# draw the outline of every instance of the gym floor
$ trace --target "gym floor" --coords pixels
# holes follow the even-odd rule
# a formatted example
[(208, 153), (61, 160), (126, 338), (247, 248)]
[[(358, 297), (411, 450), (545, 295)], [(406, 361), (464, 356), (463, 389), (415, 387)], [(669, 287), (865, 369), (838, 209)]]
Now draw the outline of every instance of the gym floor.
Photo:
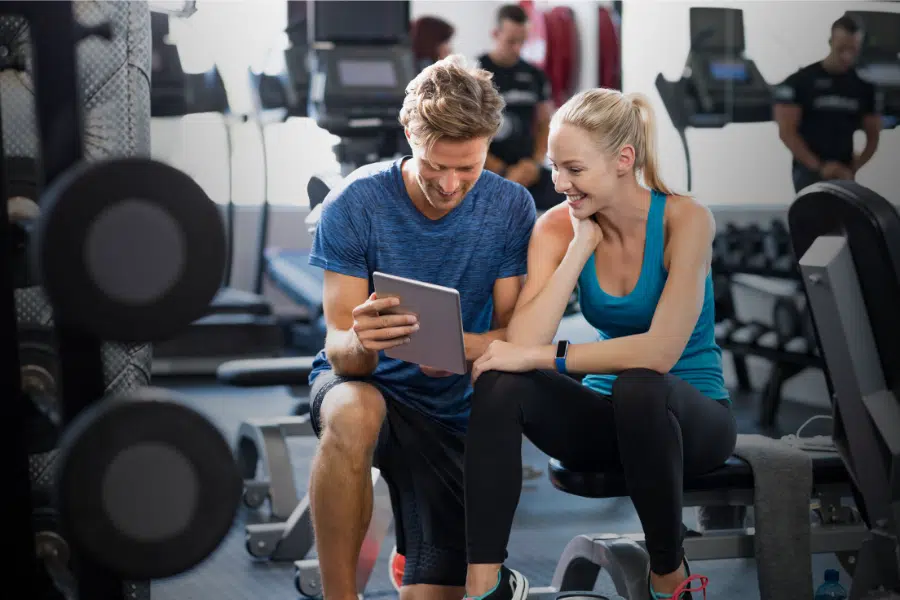
[[(544, 586), (550, 583), (560, 553), (571, 538), (582, 533), (633, 533), (641, 531), (640, 524), (629, 499), (596, 500), (574, 497), (555, 490), (546, 476), (547, 457), (527, 442), (522, 449), (525, 463), (541, 469), (543, 476), (525, 483), (511, 538), (508, 564), (522, 571), (534, 586)], [(255, 562), (245, 550), (244, 525), (252, 515), (242, 509), (229, 535), (217, 551), (198, 567), (178, 577), (154, 582), (151, 593), (154, 600), (230, 600), (299, 598), (293, 582), (293, 564)], [(227, 439), (234, 440), (241, 421), (255, 417), (273, 417), (291, 414), (299, 401), (282, 388), (234, 389), (203, 381), (157, 381), (157, 383), (183, 393), (191, 406), (205, 414), (220, 427)], [(811, 370), (799, 375), (784, 387), (785, 398), (779, 411), (775, 428), (762, 428), (758, 422), (758, 393), (734, 393), (734, 407), (740, 433), (759, 433), (775, 437), (793, 433), (812, 416), (828, 413), (825, 383), (820, 372)], [(694, 570), (710, 577), (709, 599), (754, 600), (760, 599), (754, 560), (722, 560), (693, 563)], [(393, 545), (393, 535), (389, 533), (365, 594), (365, 598), (397, 598), (388, 578), (388, 558)], [(296, 439), (289, 442), (298, 485), (304, 486), (309, 474), (309, 462), (315, 443), (313, 439)], [(815, 555), (813, 559), (813, 584), (820, 584), (825, 568), (840, 568), (834, 555)], [(748, 364), (754, 389), (761, 389), (769, 369), (765, 362), (750, 358)], [(608, 578), (602, 573), (596, 591), (618, 599)], [(827, 433), (827, 421), (812, 423), (804, 432), (804, 436)], [(685, 523), (689, 528), (697, 525), (693, 509), (685, 509)], [(725, 359), (727, 381), (735, 382), (727, 355)], [(850, 577), (842, 570), (840, 579), (846, 583)], [(569, 318), (577, 327), (579, 316)]]

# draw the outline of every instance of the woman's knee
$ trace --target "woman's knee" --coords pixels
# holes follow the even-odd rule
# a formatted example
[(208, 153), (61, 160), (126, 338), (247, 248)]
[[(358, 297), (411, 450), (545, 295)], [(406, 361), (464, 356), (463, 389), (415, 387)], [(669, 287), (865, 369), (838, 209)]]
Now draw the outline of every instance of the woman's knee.
[(643, 368), (632, 368), (619, 373), (613, 383), (611, 394), (617, 412), (633, 413), (639, 415), (649, 406), (661, 405), (665, 406), (670, 387), (666, 375), (654, 370)]
[(518, 411), (518, 400), (530, 384), (527, 374), (496, 371), (486, 371), (479, 376), (473, 388), (472, 411), (471, 419), (479, 419), (488, 417), (507, 416)]

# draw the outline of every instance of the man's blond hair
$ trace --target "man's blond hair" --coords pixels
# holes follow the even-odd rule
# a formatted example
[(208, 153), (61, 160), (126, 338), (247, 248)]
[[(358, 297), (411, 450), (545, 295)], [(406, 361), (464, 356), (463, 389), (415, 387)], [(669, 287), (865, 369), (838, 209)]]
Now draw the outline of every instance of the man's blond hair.
[(429, 150), (438, 139), (464, 141), (484, 137), (492, 140), (500, 128), (505, 101), (494, 86), (492, 73), (482, 69), (467, 67), (463, 58), (458, 55), (453, 55), (426, 67), (407, 85), (405, 98), (399, 119), (401, 124), (409, 130), (414, 142)]

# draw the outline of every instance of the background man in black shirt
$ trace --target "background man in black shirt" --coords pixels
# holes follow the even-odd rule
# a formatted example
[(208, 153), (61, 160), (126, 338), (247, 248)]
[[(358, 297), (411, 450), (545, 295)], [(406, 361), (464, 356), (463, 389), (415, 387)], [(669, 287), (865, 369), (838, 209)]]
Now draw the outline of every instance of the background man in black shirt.
[[(832, 24), (829, 55), (825, 59), (800, 69), (775, 89), (774, 117), (778, 124), (781, 139), (793, 155), (793, 177), (795, 192), (821, 180), (854, 179), (856, 172), (872, 158), (878, 146), (881, 119), (876, 110), (875, 87), (860, 78), (855, 68), (862, 44), (863, 32), (859, 23), (849, 16), (843, 16)], [(866, 132), (866, 144), (862, 154), (854, 155), (853, 138), (855, 131), (861, 128)]]
[(504, 5), (498, 10), (496, 25), (493, 33), (494, 45), (491, 51), (478, 57), (479, 67), (493, 73), (495, 85), (506, 101), (503, 123), (500, 130), (490, 146), (486, 168), (526, 187), (534, 198), (538, 209), (545, 210), (565, 199), (555, 191), (550, 170), (544, 166), (552, 107), (550, 100), (550, 88), (548, 79), (540, 69), (522, 59), (520, 55), (528, 34), (528, 20), (526, 12), (519, 5)]

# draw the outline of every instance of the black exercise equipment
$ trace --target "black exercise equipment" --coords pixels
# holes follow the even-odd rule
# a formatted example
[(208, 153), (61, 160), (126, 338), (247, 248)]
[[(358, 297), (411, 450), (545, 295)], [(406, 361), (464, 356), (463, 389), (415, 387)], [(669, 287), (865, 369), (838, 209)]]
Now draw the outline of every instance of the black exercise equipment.
[(284, 32), (287, 38), (288, 44), (286, 48), (275, 47), (268, 54), (265, 64), (258, 71), (251, 66), (248, 71), (256, 112), (283, 111), (283, 118), (296, 117), (306, 117), (309, 91), (309, 71), (307, 62), (309, 49), (308, 36), (307, 9), (305, 1), (286, 2), (288, 14), (288, 25)]
[(205, 112), (221, 113), (225, 130), (229, 165), (228, 200), (224, 208), (227, 255), (224, 273), (220, 281), (221, 288), (203, 313), (186, 329), (182, 328), (179, 336), (160, 340), (154, 349), (154, 374), (208, 374), (214, 372), (219, 363), (242, 356), (277, 356), (283, 348), (283, 336), (270, 303), (263, 298), (261, 290), (245, 291), (231, 286), (235, 236), (235, 207), (232, 195), (233, 178), (231, 172), (233, 158), (230, 109), (224, 83), (215, 67), (205, 73), (187, 75), (183, 72), (176, 47), (167, 43), (166, 36), (169, 28), (168, 15), (153, 15), (152, 26), (154, 55), (157, 60), (152, 89), (156, 103), (152, 115), (156, 117), (176, 117)]
[(226, 243), (217, 207), (195, 181), (181, 171), (157, 161), (138, 158), (120, 158), (97, 163), (79, 163), (55, 179), (42, 196), (42, 213), (32, 237), (33, 263), (44, 289), (57, 312), (57, 318), (99, 339), (121, 341), (154, 341), (167, 339), (203, 315), (219, 287), (225, 264)]
[(882, 125), (884, 129), (895, 129), (900, 123), (900, 13), (877, 11), (847, 11), (847, 15), (862, 23), (864, 36), (863, 46), (857, 67), (858, 74), (864, 79), (875, 85), (879, 96), (879, 109), (882, 115)]
[(311, 46), (309, 61), (310, 84), (309, 115), (321, 127), (341, 139), (334, 150), (346, 174), (357, 167), (411, 151), (398, 121), (399, 111), (405, 97), (405, 88), (417, 73), (409, 40), (409, 1), (391, 0), (375, 4), (363, 1), (341, 2), (307, 2), (309, 38)]
[(126, 397), (109, 397), (80, 413), (67, 429), (60, 443), (60, 468), (56, 487), (61, 518), (70, 524), (72, 536), (92, 559), (129, 579), (152, 579), (170, 577), (188, 570), (210, 555), (229, 532), (241, 496), (241, 481), (229, 446), (216, 427), (166, 389), (145, 388)]
[(661, 73), (656, 79), (656, 87), (684, 146), (687, 168), (687, 189), (691, 190), (692, 182), (691, 162), (686, 133), (687, 128), (703, 129), (720, 128), (733, 123), (752, 123), (769, 121), (772, 117), (772, 94), (769, 86), (753, 61), (745, 56), (743, 13), (741, 9), (691, 7), (690, 12), (690, 49), (682, 77), (674, 82), (667, 81)]
[(5, 168), (7, 183), (7, 210), (11, 231), (11, 257), (13, 273), (13, 282), (16, 289), (30, 287), (36, 284), (28, 266), (27, 249), (34, 223), (40, 211), (38, 204), (38, 168), (35, 159), (24, 157), (7, 157)]
[(50, 451), (56, 447), (62, 421), (62, 414), (59, 399), (59, 357), (52, 327), (28, 327), (18, 326), (19, 357), (21, 377), (21, 391), (28, 415), (28, 446), (30, 455)]
[(896, 311), (900, 296), (900, 214), (892, 204), (874, 192), (854, 182), (817, 183), (802, 191), (790, 208), (788, 217), (793, 244), (799, 259), (803, 285), (809, 301), (814, 328), (827, 367), (825, 371), (833, 404), (834, 443), (858, 491), (857, 502), (871, 534), (861, 549), (850, 591), (850, 599), (900, 598), (900, 467), (900, 335), (900, 312)]
[[(151, 572), (172, 574), (200, 560), (219, 543), (231, 526), (240, 491), (240, 479), (226, 443), (215, 427), (173, 400), (166, 392), (140, 391), (123, 397), (102, 398), (106, 387), (99, 332), (114, 340), (156, 334), (142, 322), (155, 320), (159, 330), (171, 329), (211, 300), (224, 266), (224, 244), (221, 219), (209, 198), (187, 185), (174, 169), (145, 159), (107, 159), (84, 164), (81, 109), (77, 81), (76, 44), (86, 37), (112, 34), (109, 24), (87, 27), (76, 23), (74, 1), (45, 3), (13, 1), (0, 4), (0, 11), (27, 19), (33, 58), (31, 73), (37, 115), (40, 176), (40, 209), (27, 252), (54, 307), (54, 351), (46, 337), (19, 337), (10, 260), (0, 260), (0, 338), (7, 343), (7, 357), (0, 366), (0, 419), (9, 429), (0, 439), (0, 456), (4, 461), (3, 514), (9, 519), (4, 539), (15, 550), (7, 561), (3, 585), (26, 598), (48, 598), (46, 575), (67, 596), (100, 600), (125, 600), (123, 580), (133, 575), (143, 579)], [(29, 420), (35, 407), (63, 429), (63, 442), (58, 452), (57, 518), (46, 498), (33, 497), (28, 469)], [(174, 318), (153, 313), (154, 293), (165, 303), (175, 291), (184, 304)], [(189, 457), (194, 472), (187, 477), (171, 471), (160, 475), (168, 456)], [(139, 226), (158, 236), (168, 227), (181, 239), (162, 249), (159, 241), (134, 237)], [(105, 307), (112, 323), (127, 313), (142, 323), (121, 323), (125, 331), (116, 331), (98, 318), (94, 304)], [(7, 212), (0, 215), (0, 247), (10, 249), (11, 231)], [(0, 197), (9, 198), (6, 158), (0, 149)], [(171, 265), (207, 273), (191, 287)], [(145, 278), (153, 284), (135, 292), (121, 281), (141, 281)], [(176, 272), (168, 287), (160, 284), (159, 270)], [(185, 535), (174, 541), (176, 516)], [(121, 268), (123, 256), (130, 261), (131, 272)], [(102, 522), (103, 516), (116, 523), (112, 529)], [(44, 394), (55, 390), (55, 402)], [(184, 503), (196, 494), (193, 507)], [(150, 546), (161, 552), (145, 553)]]

